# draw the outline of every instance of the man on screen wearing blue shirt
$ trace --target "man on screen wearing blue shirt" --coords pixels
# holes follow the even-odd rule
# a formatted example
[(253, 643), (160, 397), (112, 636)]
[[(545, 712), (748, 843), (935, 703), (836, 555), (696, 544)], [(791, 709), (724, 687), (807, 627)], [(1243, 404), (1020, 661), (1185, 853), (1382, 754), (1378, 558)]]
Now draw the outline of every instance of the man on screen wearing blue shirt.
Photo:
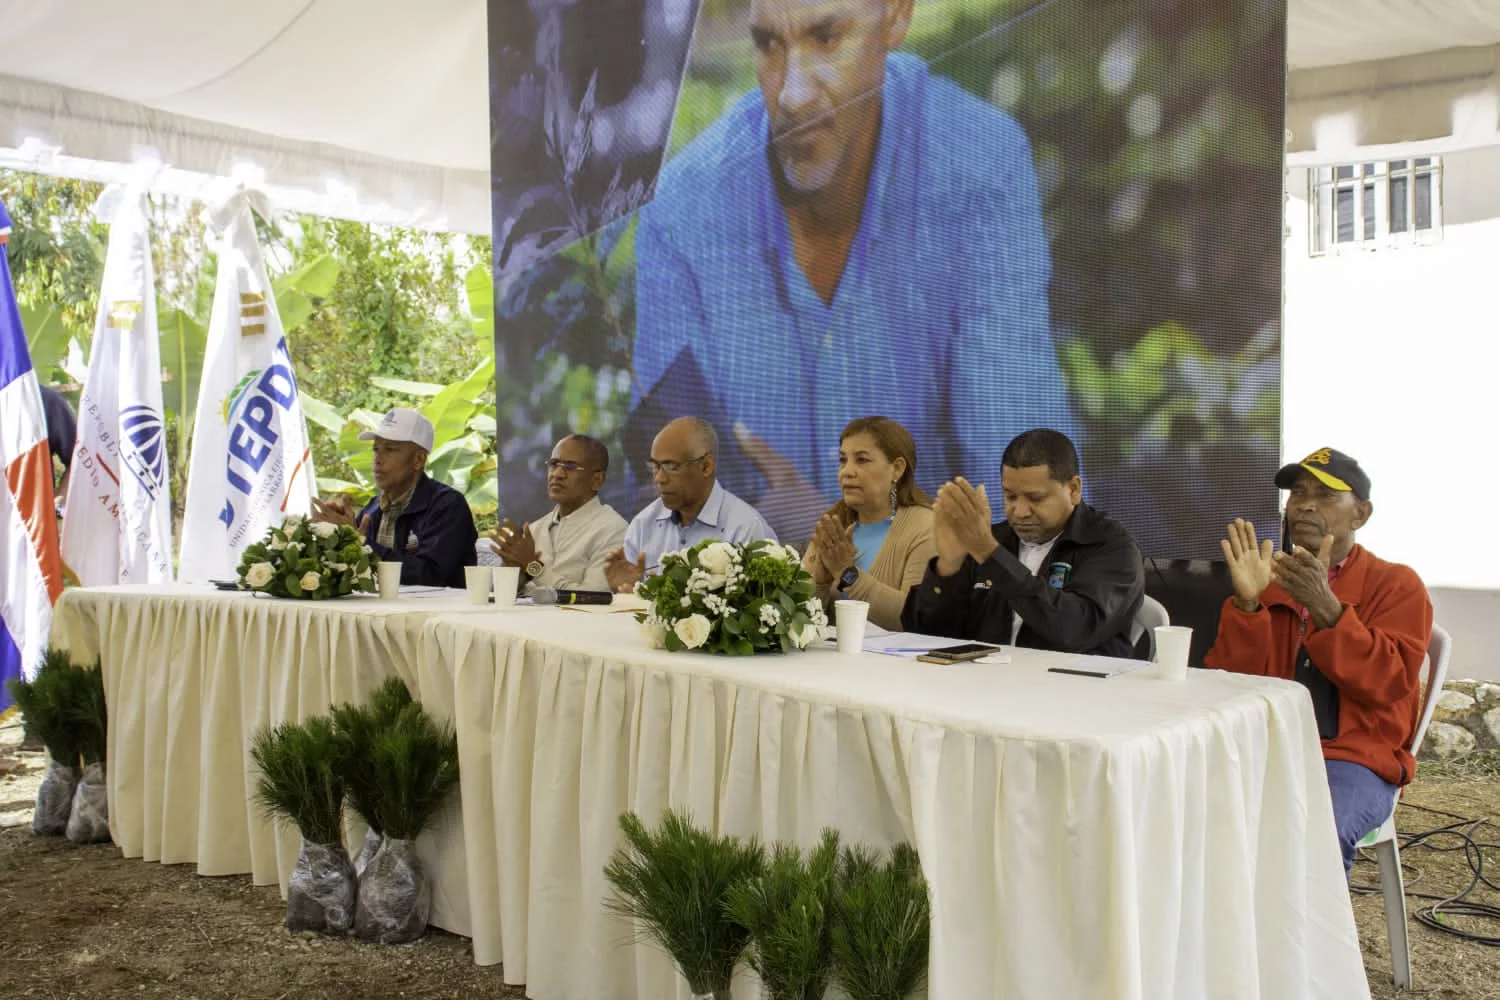
[[(642, 209), (636, 238), (638, 327), (633, 360), (637, 403), (648, 393), (674, 413), (721, 411), (736, 423), (737, 440), (766, 478), (757, 507), (788, 537), (805, 537), (836, 481), (836, 441), (844, 424), (879, 400), (881, 410), (910, 429), (933, 481), (1000, 466), (1000, 451), (1015, 433), (1042, 423), (1071, 433), (1073, 422), (1050, 333), (1047, 298), (1050, 264), (1029, 145), (1017, 122), (896, 49), (906, 38), (914, 0), (751, 0), (749, 22), (760, 89), (745, 95), (662, 169), (655, 199)], [(693, 359), (702, 381), (660, 378), (684, 353)], [(754, 497), (761, 483), (728, 483)]]

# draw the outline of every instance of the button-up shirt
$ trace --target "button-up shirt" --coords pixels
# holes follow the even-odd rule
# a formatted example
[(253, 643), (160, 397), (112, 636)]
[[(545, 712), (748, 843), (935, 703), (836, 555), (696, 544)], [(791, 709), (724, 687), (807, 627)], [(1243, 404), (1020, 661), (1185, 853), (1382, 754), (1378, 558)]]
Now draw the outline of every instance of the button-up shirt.
[(640, 512), (631, 522), (625, 536), (624, 551), (629, 562), (636, 562), (641, 552), (646, 554), (646, 573), (657, 572), (663, 554), (687, 548), (703, 540), (714, 539), (737, 543), (762, 539), (776, 541), (776, 535), (756, 509), (731, 493), (716, 481), (706, 502), (693, 520), (684, 525), (677, 512), (669, 510), (659, 498)]
[(608, 591), (610, 588), (604, 572), (604, 561), (607, 553), (623, 545), (628, 523), (611, 506), (601, 503), (596, 496), (565, 517), (556, 509), (530, 523), (528, 527), (536, 545), (539, 561), (543, 563), (543, 572), (532, 581), (533, 585), (550, 587)]

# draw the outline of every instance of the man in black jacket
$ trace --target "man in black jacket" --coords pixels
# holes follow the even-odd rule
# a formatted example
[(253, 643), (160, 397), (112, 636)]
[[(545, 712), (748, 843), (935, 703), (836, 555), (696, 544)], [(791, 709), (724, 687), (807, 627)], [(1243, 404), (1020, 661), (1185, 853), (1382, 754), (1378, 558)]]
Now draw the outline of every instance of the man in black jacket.
[(460, 588), (465, 586), (464, 566), (475, 566), (477, 531), (466, 500), (460, 492), (427, 476), (424, 468), (434, 444), (435, 429), (431, 421), (413, 409), (397, 408), (390, 410), (375, 429), (361, 432), (359, 440), (372, 440), (373, 477), (379, 493), (357, 515), (343, 495), (327, 501), (313, 500), (313, 520), (356, 526), (379, 560), (402, 562), (401, 583)]
[(982, 486), (976, 490), (963, 477), (941, 486), (935, 503), (933, 533), (937, 553), (919, 586), (911, 590), (902, 614), (903, 627), (916, 632), (1033, 648), (1124, 657), (1133, 654), (1128, 634), (1144, 593), (1144, 568), (1138, 547), (1124, 527), (1082, 502), (1077, 450), (1065, 435), (1050, 429), (1032, 429), (1011, 440), (1002, 457), (1002, 484), (1006, 521), (992, 525), (989, 501)]

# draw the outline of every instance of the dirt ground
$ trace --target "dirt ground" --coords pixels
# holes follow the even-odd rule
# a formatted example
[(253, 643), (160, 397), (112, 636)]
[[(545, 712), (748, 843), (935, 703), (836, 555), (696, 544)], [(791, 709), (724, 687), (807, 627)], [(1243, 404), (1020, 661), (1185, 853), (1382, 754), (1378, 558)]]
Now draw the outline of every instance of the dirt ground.
[[(275, 887), (251, 885), (248, 877), (201, 878), (188, 866), (166, 866), (122, 859), (112, 845), (77, 846), (64, 839), (32, 837), (29, 826), (35, 789), (45, 763), (42, 754), (19, 752), (19, 726), (0, 726), (0, 997), (48, 1000), (143, 997), (189, 1000), (372, 1000), (376, 998), (522, 998), (523, 990), (503, 985), (500, 969), (475, 967), (467, 940), (436, 931), (409, 946), (380, 947), (349, 940), (290, 934), (281, 927), (284, 909)], [(1500, 1000), (1500, 950), (1441, 934), (1411, 920), (1416, 991), (1399, 994), (1393, 987), (1380, 895), (1355, 891), (1354, 908), (1374, 1000), (1419, 997), (1429, 1000)], [(1428, 769), (1411, 788), (1397, 816), (1403, 833), (1416, 833), (1464, 819), (1500, 818), (1500, 758), (1478, 758), (1470, 763)], [(1456, 837), (1402, 852), (1409, 892), (1452, 895), (1473, 877)], [(1456, 918), (1452, 923), (1486, 935), (1500, 935), (1500, 922)], [(1362, 860), (1355, 868), (1354, 885), (1379, 883), (1374, 860)], [(1500, 879), (1499, 847), (1485, 849), (1485, 867)], [(1477, 840), (1500, 842), (1500, 828), (1486, 824), (1474, 833)], [(1469, 898), (1500, 906), (1500, 894), (1483, 887)], [(1431, 901), (1408, 899), (1412, 912)]]

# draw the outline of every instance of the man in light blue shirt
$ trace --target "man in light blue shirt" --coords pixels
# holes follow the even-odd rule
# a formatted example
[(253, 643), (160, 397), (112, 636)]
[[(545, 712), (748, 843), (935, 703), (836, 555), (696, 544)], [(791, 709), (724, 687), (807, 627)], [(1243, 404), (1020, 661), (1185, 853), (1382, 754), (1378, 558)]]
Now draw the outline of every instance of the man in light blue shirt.
[[(666, 165), (636, 230), (638, 329), (633, 356), (636, 404), (649, 394), (668, 414), (721, 412), (735, 422), (738, 441), (764, 475), (725, 481), (751, 498), (785, 536), (802, 537), (835, 496), (838, 434), (851, 418), (879, 411), (911, 430), (929, 486), (963, 474), (973, 481), (997, 476), (1004, 444), (1025, 428), (1041, 425), (1076, 434), (1050, 331), (1047, 300), (1050, 264), (1029, 143), (1016, 121), (931, 72), (919, 58), (891, 51), (904, 42), (913, 0), (752, 0), (750, 23), (760, 88), (744, 96)], [(660, 377), (685, 355), (702, 374), (701, 381)]]
[(605, 572), (612, 591), (629, 592), (644, 575), (657, 571), (663, 554), (680, 550), (710, 538), (739, 543), (762, 539), (776, 541), (776, 536), (755, 508), (738, 498), (717, 482), (715, 475), (718, 440), (712, 425), (700, 418), (686, 417), (671, 421), (653, 440), (649, 465), (659, 498), (639, 513), (628, 526), (623, 546), (606, 557)]

